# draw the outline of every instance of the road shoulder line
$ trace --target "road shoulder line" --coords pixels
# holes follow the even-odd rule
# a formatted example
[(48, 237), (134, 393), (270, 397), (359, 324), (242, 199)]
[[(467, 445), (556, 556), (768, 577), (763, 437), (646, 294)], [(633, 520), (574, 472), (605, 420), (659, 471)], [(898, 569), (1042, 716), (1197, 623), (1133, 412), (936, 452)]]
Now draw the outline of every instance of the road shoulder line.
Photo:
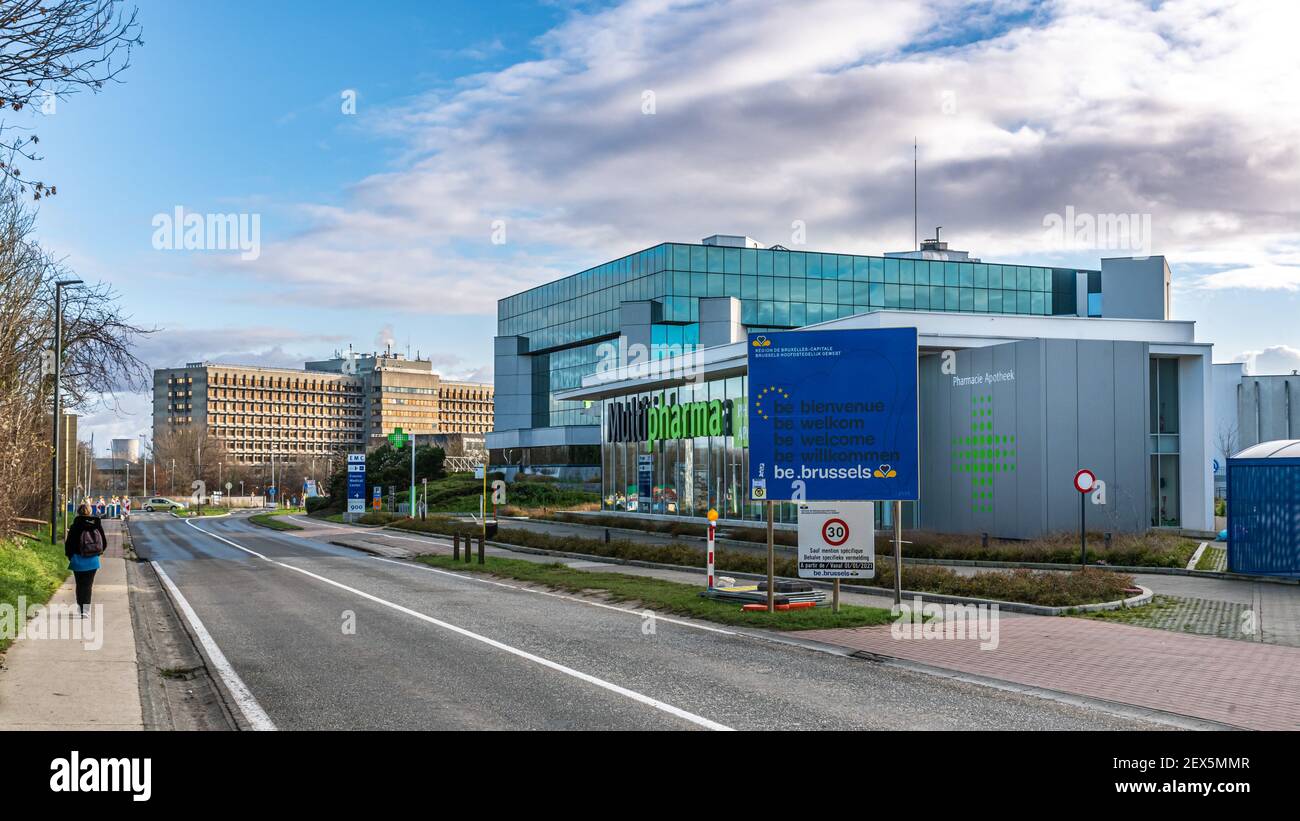
[(277, 728), (234, 669), (187, 600), (157, 561), (150, 561), (151, 565), (185, 619), (191, 631), (231, 696), (234, 703), (252, 730), (271, 731)]

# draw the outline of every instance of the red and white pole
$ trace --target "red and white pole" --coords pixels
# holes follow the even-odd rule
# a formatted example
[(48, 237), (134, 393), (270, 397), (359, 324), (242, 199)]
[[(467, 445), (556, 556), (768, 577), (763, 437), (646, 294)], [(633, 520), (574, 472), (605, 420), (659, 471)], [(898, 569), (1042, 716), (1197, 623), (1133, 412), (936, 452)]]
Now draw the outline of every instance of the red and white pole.
[(707, 532), (707, 585), (708, 589), (713, 589), (715, 576), (715, 545), (716, 523), (718, 515), (716, 509), (709, 509), (708, 514), (709, 522)]

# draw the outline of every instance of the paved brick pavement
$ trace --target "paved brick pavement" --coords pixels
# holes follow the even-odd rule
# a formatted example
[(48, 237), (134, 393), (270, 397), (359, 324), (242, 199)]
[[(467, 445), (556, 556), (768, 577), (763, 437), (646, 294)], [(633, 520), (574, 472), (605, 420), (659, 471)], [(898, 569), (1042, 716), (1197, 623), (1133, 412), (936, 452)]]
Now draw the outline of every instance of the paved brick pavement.
[(1010, 682), (1174, 713), (1251, 729), (1272, 730), (1300, 730), (1300, 648), (1183, 634), (1083, 619), (1026, 616), (1001, 619), (998, 649), (980, 650), (978, 639), (893, 639), (889, 626), (802, 632), (801, 637), (825, 643)]

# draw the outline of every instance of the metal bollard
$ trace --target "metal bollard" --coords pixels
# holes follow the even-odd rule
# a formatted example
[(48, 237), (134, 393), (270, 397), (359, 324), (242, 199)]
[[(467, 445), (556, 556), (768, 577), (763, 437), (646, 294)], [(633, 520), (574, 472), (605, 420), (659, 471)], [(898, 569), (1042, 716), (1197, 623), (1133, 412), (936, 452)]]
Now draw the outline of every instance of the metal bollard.
[(478, 539), (478, 564), (482, 565), (485, 564), (485, 542), (484, 538), (481, 534)]
[(459, 561), (460, 557), (460, 535), (456, 532), (453, 536), (453, 561)]
[(605, 527), (604, 532), (604, 543), (609, 544), (611, 538), (609, 529)]
[(1104, 532), (1104, 544), (1106, 549), (1109, 550), (1111, 546), (1112, 532)]
[(989, 533), (982, 533), (982, 549), (987, 550), (989, 546)]

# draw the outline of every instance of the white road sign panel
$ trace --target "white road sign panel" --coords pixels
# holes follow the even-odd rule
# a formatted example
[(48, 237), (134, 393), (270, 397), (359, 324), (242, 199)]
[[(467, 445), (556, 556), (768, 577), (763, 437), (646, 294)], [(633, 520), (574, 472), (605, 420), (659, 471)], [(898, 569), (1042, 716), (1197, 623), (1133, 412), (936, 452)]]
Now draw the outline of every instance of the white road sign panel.
[(801, 578), (833, 579), (838, 578), (875, 578), (874, 521), (874, 503), (864, 501), (841, 501), (837, 502), (812, 502), (799, 505), (798, 513), (798, 573)]

